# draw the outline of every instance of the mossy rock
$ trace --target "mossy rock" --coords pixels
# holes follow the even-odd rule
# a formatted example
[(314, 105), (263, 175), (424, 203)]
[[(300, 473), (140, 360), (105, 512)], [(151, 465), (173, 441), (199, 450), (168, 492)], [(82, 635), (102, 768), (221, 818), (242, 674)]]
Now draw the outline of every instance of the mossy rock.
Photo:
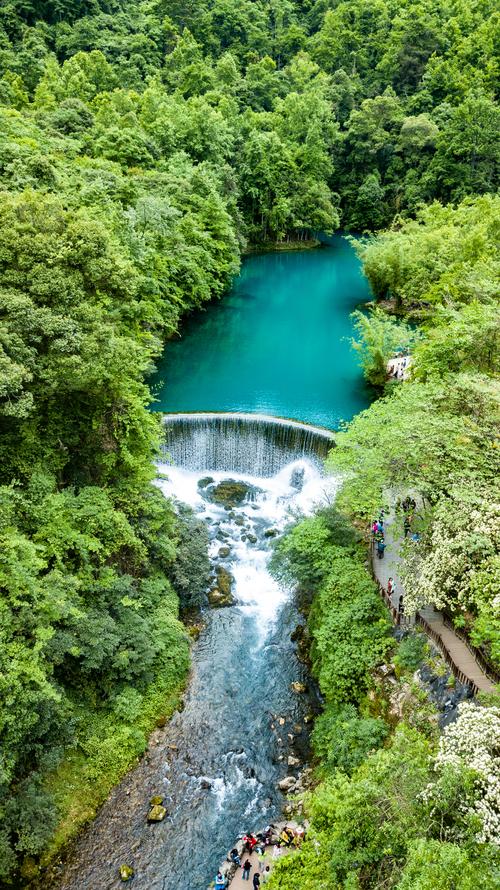
[(35, 859), (31, 856), (25, 856), (20, 869), (20, 873), (22, 877), (30, 881), (34, 879), (38, 876), (40, 872), (40, 868), (38, 864)]
[(214, 588), (209, 591), (208, 596), (209, 605), (214, 608), (219, 608), (226, 607), (234, 605), (235, 600), (231, 594), (227, 595), (222, 593), (218, 588)]
[(258, 539), (256, 538), (258, 537), (251, 533), (248, 533), (246, 537), (247, 537), (247, 541), (252, 544), (256, 544)]
[(150, 804), (153, 808), (153, 806), (158, 806), (163, 804), (163, 797), (158, 795), (154, 795), (150, 800)]
[(229, 557), (231, 551), (231, 547), (226, 545), (219, 548), (218, 555), (221, 558), (225, 558)]
[(123, 882), (127, 882), (133, 878), (135, 873), (133, 868), (126, 864), (121, 864), (119, 871), (120, 877)]
[(163, 806), (158, 804), (154, 804), (151, 808), (147, 816), (147, 821), (151, 823), (155, 823), (163, 821), (163, 820), (167, 814), (167, 809)]
[(222, 566), (216, 566), (217, 589), (225, 596), (230, 596), (232, 591), (233, 577), (229, 571)]
[(278, 533), (276, 529), (274, 528), (269, 528), (264, 532), (264, 536), (267, 538), (272, 538), (276, 537)]
[(212, 502), (223, 505), (227, 508), (231, 508), (241, 504), (252, 490), (252, 486), (244, 482), (235, 480), (224, 480), (207, 491), (207, 496)]
[(198, 488), (202, 490), (205, 489), (214, 482), (214, 481), (213, 477), (206, 476), (199, 480), (197, 484)]

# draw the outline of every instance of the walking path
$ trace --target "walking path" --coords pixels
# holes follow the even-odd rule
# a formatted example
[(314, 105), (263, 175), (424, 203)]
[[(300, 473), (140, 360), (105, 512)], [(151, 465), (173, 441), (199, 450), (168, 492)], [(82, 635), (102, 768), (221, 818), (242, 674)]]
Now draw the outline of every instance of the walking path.
[[(469, 683), (475, 692), (480, 691), (491, 692), (495, 690), (495, 685), (483, 671), (465, 642), (459, 638), (455, 632), (445, 624), (442, 613), (429, 606), (417, 612), (416, 620), (440, 648), (448, 663), (461, 682)], [(397, 609), (400, 594), (404, 591), (398, 572), (401, 561), (400, 553), (401, 539), (394, 536), (394, 518), (389, 516), (384, 523), (386, 547), (384, 557), (380, 560), (374, 551), (373, 562), (374, 573), (381, 587), (386, 591), (389, 577), (393, 578), (395, 588), (391, 600), (392, 606)]]
[[(263, 884), (262, 876), (265, 866), (269, 864), (271, 871), (278, 857), (275, 854), (275, 846), (266, 848), (265, 861), (260, 863), (257, 855), (254, 851), (249, 857), (252, 867), (249, 880), (243, 880), (242, 875), (242, 869), (238, 868), (235, 875), (230, 883), (230, 890), (251, 890), (252, 886), (252, 881), (255, 871), (259, 871), (261, 878), (261, 886), (265, 886), (265, 881)], [(291, 851), (286, 848), (279, 848), (279, 856), (288, 855)], [(244, 855), (241, 860), (243, 861), (248, 857)]]

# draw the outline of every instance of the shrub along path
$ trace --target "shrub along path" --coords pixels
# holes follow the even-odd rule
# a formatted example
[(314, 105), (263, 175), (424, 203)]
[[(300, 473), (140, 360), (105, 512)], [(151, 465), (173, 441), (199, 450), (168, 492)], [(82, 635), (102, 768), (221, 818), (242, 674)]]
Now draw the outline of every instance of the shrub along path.
[[(491, 692), (495, 690), (495, 686), (482, 669), (464, 641), (459, 638), (455, 632), (444, 623), (443, 614), (431, 605), (418, 611), (417, 618), (426, 632), (448, 656), (447, 660), (455, 673), (459, 672), (459, 679), (470, 684), (475, 691)], [(380, 560), (375, 551), (372, 556), (375, 577), (386, 592), (389, 578), (392, 577), (395, 587), (390, 601), (397, 610), (400, 594), (405, 594), (399, 575), (401, 539), (394, 534), (394, 517), (388, 517), (385, 522), (385, 537), (386, 547), (384, 557)]]

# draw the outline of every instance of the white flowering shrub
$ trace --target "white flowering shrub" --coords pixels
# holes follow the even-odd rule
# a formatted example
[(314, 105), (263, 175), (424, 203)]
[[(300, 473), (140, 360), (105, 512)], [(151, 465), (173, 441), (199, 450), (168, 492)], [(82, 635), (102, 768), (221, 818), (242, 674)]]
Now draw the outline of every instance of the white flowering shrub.
[(435, 759), (435, 770), (438, 775), (436, 783), (429, 785), (425, 796), (429, 800), (438, 800), (440, 793), (440, 780), (446, 770), (450, 769), (459, 773), (467, 771), (474, 775), (473, 791), (464, 795), (461, 805), (472, 816), (476, 816), (481, 827), (476, 840), (480, 843), (488, 843), (500, 845), (500, 708), (495, 707), (485, 708), (467, 701), (459, 705), (459, 715), (456, 721), (445, 729), (440, 740), (438, 753)]
[(485, 631), (486, 638), (500, 621), (500, 561), (498, 557), (500, 550), (500, 502), (491, 501), (491, 490), (487, 493), (480, 490), (456, 489), (448, 498), (442, 499), (436, 507), (419, 544), (408, 543), (405, 554), (405, 564), (402, 574), (405, 588), (407, 613), (427, 604), (433, 604), (440, 609), (448, 607), (454, 613), (470, 614), (472, 618), (483, 615), (489, 627)]

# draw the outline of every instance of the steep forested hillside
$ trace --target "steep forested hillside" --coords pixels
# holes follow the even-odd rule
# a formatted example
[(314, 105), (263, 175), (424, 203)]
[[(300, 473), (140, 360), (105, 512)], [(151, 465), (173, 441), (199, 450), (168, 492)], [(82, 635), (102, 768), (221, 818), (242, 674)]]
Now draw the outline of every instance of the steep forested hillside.
[[(112, 783), (144, 748), (147, 731), (172, 705), (187, 668), (186, 634), (178, 619), (178, 596), (201, 589), (206, 568), (203, 534), (190, 516), (179, 518), (151, 484), (159, 428), (147, 408), (149, 393), (144, 382), (165, 337), (175, 331), (183, 314), (222, 294), (238, 268), (245, 244), (303, 239), (316, 230), (370, 231), (389, 225), (397, 215), (414, 216), (421, 202), (458, 202), (496, 189), (499, 114), (495, 102), (499, 14), (490, 0), (358, 0), (304, 3), (287, 0), (217, 0), (213, 3), (107, 0), (5, 0), (0, 7), (0, 641), (0, 877), (7, 882), (20, 866), (26, 882), (38, 857), (51, 843), (55, 850), (93, 810)], [(377, 294), (394, 295), (404, 309), (439, 302), (440, 321), (420, 349), (418, 391), (408, 386), (406, 400), (447, 400), (430, 373), (474, 367), (486, 376), (460, 389), (476, 428), (492, 399), (489, 376), (498, 359), (494, 350), (476, 349), (473, 334), (459, 363), (442, 332), (450, 326), (488, 339), (494, 255), (481, 232), (494, 206), (485, 198), (460, 210), (465, 224), (437, 205), (366, 252), (367, 269)], [(489, 625), (478, 620), (475, 632), (493, 648)], [(467, 251), (481, 256), (468, 263)]]

